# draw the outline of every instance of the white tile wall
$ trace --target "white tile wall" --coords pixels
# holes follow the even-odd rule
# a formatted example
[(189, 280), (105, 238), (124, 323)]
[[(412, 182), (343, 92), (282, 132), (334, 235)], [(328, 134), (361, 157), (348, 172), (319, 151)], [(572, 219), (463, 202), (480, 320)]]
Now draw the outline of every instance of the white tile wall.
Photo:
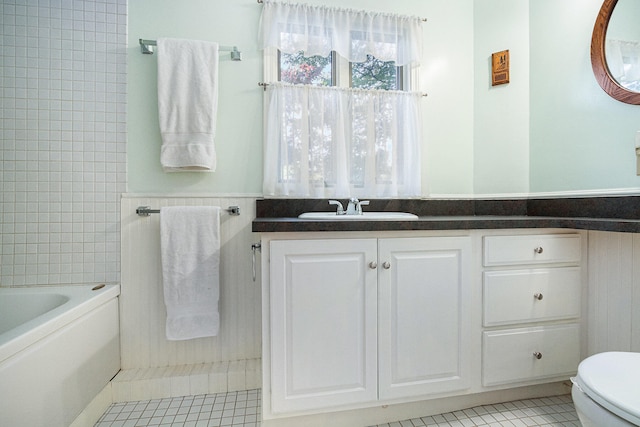
[(3, 0), (0, 4), (0, 88), (2, 92), (0, 108), (1, 133), (0, 160), (0, 255), (1, 259), (0, 286), (119, 281), (119, 199), (126, 186), (126, 67), (127, 0)]

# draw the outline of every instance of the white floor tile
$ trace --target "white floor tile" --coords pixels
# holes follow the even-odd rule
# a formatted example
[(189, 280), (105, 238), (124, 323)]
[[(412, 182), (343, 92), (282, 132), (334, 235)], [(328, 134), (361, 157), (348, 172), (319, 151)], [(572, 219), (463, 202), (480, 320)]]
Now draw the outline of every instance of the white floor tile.
[[(94, 427), (194, 427), (224, 426), (233, 427), (260, 427), (260, 414), (261, 390), (253, 390), (152, 400), (113, 404), (105, 412)], [(404, 420), (371, 427), (422, 427), (426, 426), (451, 427), (478, 427), (482, 426), (511, 427), (539, 426), (550, 427), (563, 427), (580, 426), (570, 395), (545, 398), (531, 399), (477, 407), (443, 414)]]

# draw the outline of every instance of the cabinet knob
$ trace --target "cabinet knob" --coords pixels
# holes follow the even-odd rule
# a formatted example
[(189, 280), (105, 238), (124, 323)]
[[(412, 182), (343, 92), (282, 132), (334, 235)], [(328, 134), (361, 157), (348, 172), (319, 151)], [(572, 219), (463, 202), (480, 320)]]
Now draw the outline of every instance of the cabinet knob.
[(390, 269), (391, 266), (389, 262), (384, 262), (383, 264), (383, 268), (386, 269)]
[(374, 261), (373, 261), (369, 263), (369, 268), (372, 269), (376, 269), (377, 267), (377, 263)]
[(534, 352), (533, 355), (537, 360), (540, 360), (542, 357), (542, 353), (540, 352)]
[(538, 300), (542, 300), (543, 298), (543, 294), (541, 293), (536, 293), (535, 295), (534, 293), (534, 298)]
[(542, 254), (543, 252), (543, 248), (541, 247), (537, 247), (533, 249), (536, 254)]

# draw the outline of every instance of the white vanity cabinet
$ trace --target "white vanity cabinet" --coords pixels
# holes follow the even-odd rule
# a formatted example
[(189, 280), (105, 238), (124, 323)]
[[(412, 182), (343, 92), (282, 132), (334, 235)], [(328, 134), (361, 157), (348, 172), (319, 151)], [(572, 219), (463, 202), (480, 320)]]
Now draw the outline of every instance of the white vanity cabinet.
[(482, 384), (487, 387), (514, 383), (527, 383), (566, 377), (575, 372), (580, 359), (580, 333), (579, 320), (581, 313), (581, 236), (577, 234), (541, 234), (543, 235), (484, 236), (483, 263), (485, 270), (483, 274), (483, 339)]
[(265, 347), (269, 352), (270, 410), (273, 414), (326, 412), (327, 408), (354, 407), (396, 399), (446, 393), (469, 388), (470, 380), (468, 347), (471, 334), (470, 298), (471, 240), (469, 236), (441, 237), (428, 237), (286, 240), (271, 240), (269, 246), (269, 342)]
[(413, 416), (424, 416), (427, 407), (436, 412), (444, 400), (454, 409), (474, 406), (482, 394), (505, 396), (504, 389), (514, 389), (513, 397), (526, 398), (544, 393), (557, 394), (567, 392), (562, 382), (575, 372), (581, 356), (581, 326), (583, 319), (584, 260), (586, 252), (586, 235), (580, 231), (520, 230), (466, 230), (266, 233), (262, 236), (263, 360), (263, 426), (268, 427), (316, 426), (334, 425), (338, 427), (373, 425)]

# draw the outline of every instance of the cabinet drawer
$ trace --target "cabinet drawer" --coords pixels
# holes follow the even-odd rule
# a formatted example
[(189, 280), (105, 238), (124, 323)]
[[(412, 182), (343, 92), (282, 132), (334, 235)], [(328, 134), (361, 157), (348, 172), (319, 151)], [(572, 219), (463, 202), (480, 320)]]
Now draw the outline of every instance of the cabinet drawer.
[[(575, 324), (553, 326), (513, 329), (507, 330), (483, 332), (483, 386), (489, 386), (517, 382), (524, 382), (555, 377), (568, 376), (576, 372), (580, 358), (579, 353), (579, 326)], [(539, 353), (539, 360), (534, 353)]]
[(581, 256), (580, 234), (558, 234), (556, 235), (534, 235), (512, 236), (484, 236), (484, 265), (488, 266), (547, 263), (579, 263)]
[(575, 318), (579, 317), (581, 304), (581, 276), (579, 267), (569, 267), (565, 268), (548, 268), (484, 272), (483, 320), (485, 326), (493, 326), (514, 323), (524, 323), (553, 320)]

